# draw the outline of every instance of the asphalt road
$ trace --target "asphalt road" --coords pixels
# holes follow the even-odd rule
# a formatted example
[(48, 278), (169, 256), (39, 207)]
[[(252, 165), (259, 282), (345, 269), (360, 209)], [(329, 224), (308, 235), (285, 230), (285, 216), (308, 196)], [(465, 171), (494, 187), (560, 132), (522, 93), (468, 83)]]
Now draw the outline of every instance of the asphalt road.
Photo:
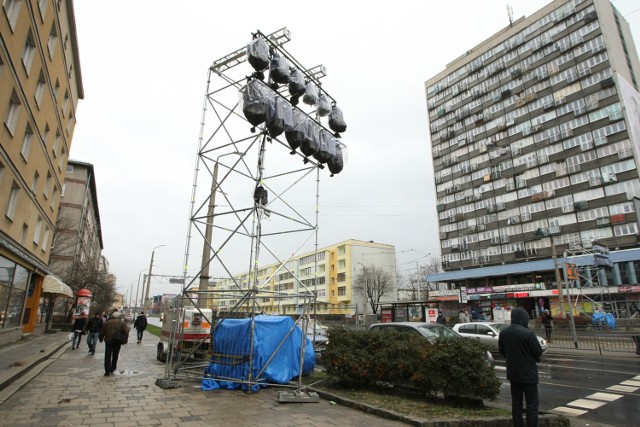
[[(597, 425), (623, 427), (640, 426), (640, 357), (591, 356), (582, 354), (570, 354), (546, 353), (542, 358), (539, 368), (540, 382), (539, 387), (540, 411), (561, 413), (585, 421), (584, 425), (593, 427)], [(496, 372), (503, 381), (503, 387), (496, 403), (510, 408), (511, 400), (504, 359), (497, 355), (496, 360)]]

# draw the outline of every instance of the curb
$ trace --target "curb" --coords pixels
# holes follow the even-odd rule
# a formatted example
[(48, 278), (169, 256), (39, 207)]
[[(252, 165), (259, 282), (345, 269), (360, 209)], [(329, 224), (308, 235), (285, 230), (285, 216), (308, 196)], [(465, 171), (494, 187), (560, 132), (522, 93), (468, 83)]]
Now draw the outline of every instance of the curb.
[(56, 351), (69, 344), (67, 340), (63, 344), (58, 343), (50, 344), (38, 353), (15, 362), (12, 366), (0, 374), (0, 390), (4, 389), (12, 383), (24, 375), (29, 371), (42, 362), (50, 358)]
[[(478, 426), (489, 427), (509, 427), (513, 426), (511, 417), (496, 416), (483, 418), (471, 419), (461, 419), (457, 420), (445, 419), (428, 420), (420, 418), (416, 418), (392, 411), (383, 409), (359, 402), (354, 401), (345, 397), (314, 388), (307, 388), (316, 393), (325, 400), (338, 403), (342, 405), (368, 413), (379, 417), (402, 422), (418, 427), (474, 427)], [(538, 427), (565, 427), (571, 425), (569, 418), (563, 415), (557, 414), (540, 414), (538, 422)]]

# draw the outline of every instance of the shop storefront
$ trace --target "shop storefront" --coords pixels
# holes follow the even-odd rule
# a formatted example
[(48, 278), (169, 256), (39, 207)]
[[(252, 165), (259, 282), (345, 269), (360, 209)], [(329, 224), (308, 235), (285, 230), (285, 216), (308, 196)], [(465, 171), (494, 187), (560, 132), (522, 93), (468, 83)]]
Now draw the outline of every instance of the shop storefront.
[(44, 333), (57, 311), (66, 309), (74, 299), (73, 293), (69, 287), (52, 276), (42, 274), (40, 269), (32, 270), (7, 257), (0, 255), (0, 344), (19, 340), (25, 333), (36, 334)]

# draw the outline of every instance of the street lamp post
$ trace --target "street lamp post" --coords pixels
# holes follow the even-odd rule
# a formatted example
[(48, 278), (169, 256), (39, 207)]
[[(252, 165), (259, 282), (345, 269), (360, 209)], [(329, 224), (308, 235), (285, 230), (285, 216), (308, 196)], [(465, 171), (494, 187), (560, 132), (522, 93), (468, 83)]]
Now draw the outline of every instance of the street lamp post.
[(364, 295), (363, 310), (363, 311), (366, 316), (367, 308), (368, 298), (367, 294), (368, 290), (367, 276), (366, 269), (363, 263), (359, 262), (355, 262), (358, 264), (362, 266), (362, 270), (364, 278), (364, 289), (363, 293)]
[[(139, 276), (136, 291), (135, 303), (134, 312), (134, 317), (139, 311), (139, 300), (140, 284), (142, 273), (143, 272), (147, 270), (145, 269), (144, 269), (139, 272)], [(144, 279), (143, 281), (143, 289), (144, 287)]]
[(153, 262), (154, 258), (155, 250), (166, 245), (163, 244), (155, 247), (152, 252), (152, 254), (149, 269), (149, 273), (147, 277), (147, 283), (144, 301), (144, 310), (148, 312), (149, 301), (147, 300), (149, 299), (150, 283), (152, 272)]

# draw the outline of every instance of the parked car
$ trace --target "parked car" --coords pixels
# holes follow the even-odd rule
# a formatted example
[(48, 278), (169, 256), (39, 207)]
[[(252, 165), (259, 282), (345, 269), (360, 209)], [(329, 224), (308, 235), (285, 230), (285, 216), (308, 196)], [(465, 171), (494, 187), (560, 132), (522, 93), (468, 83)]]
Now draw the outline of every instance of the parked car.
[[(386, 323), (380, 323), (372, 324), (367, 331), (374, 332), (392, 331), (419, 334), (427, 338), (432, 342), (440, 337), (449, 338), (462, 338), (462, 336), (450, 328), (440, 324), (424, 322), (390, 322)], [(490, 351), (487, 351), (487, 361), (492, 367), (495, 366), (495, 361)]]
[[(459, 323), (453, 326), (453, 330), (460, 334), (461, 336), (469, 338), (474, 338), (486, 344), (495, 352), (499, 352), (498, 343), (499, 332), (509, 325), (495, 322), (471, 322), (469, 323)], [(537, 335), (537, 337), (544, 352), (547, 348), (547, 343), (545, 339)]]
[[(306, 324), (306, 335), (308, 339), (312, 341), (314, 348), (314, 352), (317, 354), (321, 354), (325, 351), (328, 344), (328, 335), (327, 337), (328, 328), (315, 319), (311, 319), (310, 316), (307, 316), (305, 324)], [(295, 323), (302, 329), (302, 317)], [(315, 340), (314, 337), (314, 327), (315, 329)]]

